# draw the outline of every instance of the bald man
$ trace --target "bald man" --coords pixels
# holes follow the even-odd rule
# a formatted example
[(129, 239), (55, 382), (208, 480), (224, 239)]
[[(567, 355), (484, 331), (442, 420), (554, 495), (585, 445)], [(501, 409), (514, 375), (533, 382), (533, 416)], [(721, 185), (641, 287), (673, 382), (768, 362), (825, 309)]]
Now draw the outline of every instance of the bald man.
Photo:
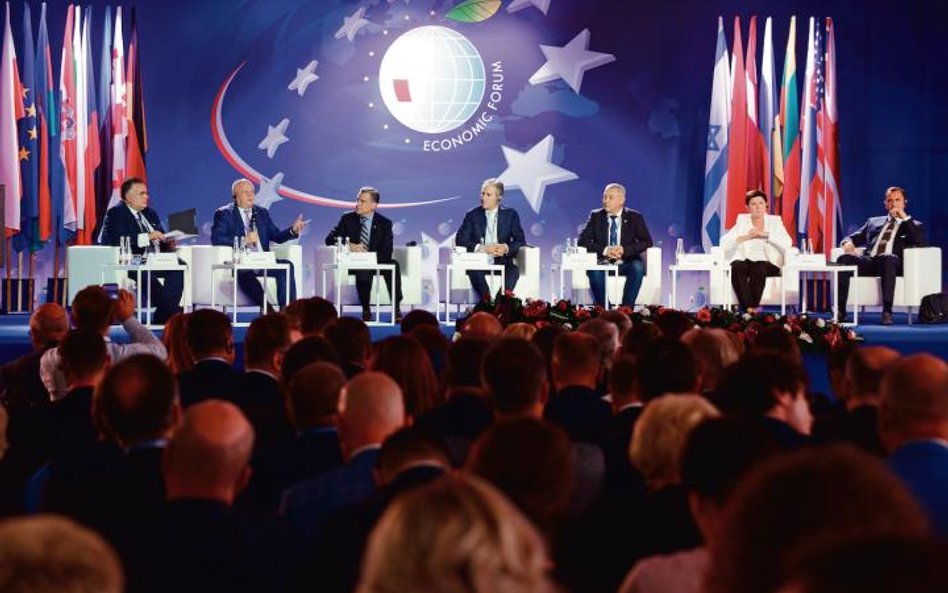
[(461, 330), (462, 337), (492, 341), (500, 336), (503, 330), (502, 323), (493, 315), (484, 311), (475, 313), (468, 318)]
[(917, 354), (903, 358), (889, 366), (883, 377), (880, 390), (879, 429), (882, 442), (890, 452), (889, 467), (903, 480), (919, 501), (928, 515), (935, 533), (942, 538), (948, 536), (948, 364), (941, 358), (927, 354)]
[(341, 445), (346, 464), (335, 470), (302, 483), (285, 492), (281, 511), (289, 520), (299, 539), (311, 545), (318, 540), (321, 524), (330, 513), (346, 504), (358, 501), (369, 495), (374, 489), (373, 471), (382, 441), (405, 424), (403, 393), (396, 382), (385, 374), (374, 372), (364, 372), (352, 379), (339, 394), (339, 425)]
[(49, 394), (40, 377), (40, 361), (44, 353), (58, 344), (69, 330), (69, 320), (64, 307), (54, 303), (46, 303), (36, 309), (30, 319), (30, 340), (34, 351), (4, 365), (0, 370), (0, 400), (8, 405), (33, 407), (48, 404)]

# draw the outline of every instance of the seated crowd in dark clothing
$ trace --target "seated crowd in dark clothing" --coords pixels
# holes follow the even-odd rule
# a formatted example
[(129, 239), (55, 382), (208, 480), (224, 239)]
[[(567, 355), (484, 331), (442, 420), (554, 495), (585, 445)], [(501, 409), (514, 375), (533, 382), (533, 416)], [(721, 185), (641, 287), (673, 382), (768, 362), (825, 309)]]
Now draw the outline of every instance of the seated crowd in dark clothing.
[[(54, 304), (38, 308), (31, 321), (33, 352), (0, 368), (0, 547), (0, 591), (167, 592), (448, 592), (699, 593), (934, 591), (948, 590), (948, 571), (941, 559), (948, 530), (948, 364), (930, 355), (901, 356), (890, 348), (845, 346), (828, 357), (832, 395), (813, 394), (795, 339), (781, 329), (762, 331), (751, 344), (724, 330), (694, 328), (674, 310), (637, 324), (614, 311), (574, 329), (503, 324), (485, 312), (470, 316), (453, 342), (446, 339), (433, 315), (416, 309), (402, 319), (402, 333), (373, 343), (364, 321), (338, 316), (332, 304), (320, 298), (301, 299), (250, 324), (240, 357), (228, 316), (209, 308), (171, 318), (161, 341), (131, 320), (127, 296), (114, 301), (99, 288), (83, 290), (71, 315)], [(113, 345), (104, 326), (123, 323), (132, 343)]]

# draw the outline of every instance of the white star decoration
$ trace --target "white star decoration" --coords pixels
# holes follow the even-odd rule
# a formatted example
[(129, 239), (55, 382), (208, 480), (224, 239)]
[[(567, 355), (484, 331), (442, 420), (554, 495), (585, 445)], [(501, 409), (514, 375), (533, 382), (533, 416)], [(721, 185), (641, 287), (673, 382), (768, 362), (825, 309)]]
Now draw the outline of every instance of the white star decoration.
[(258, 144), (258, 148), (262, 150), (266, 150), (268, 158), (272, 159), (276, 152), (278, 147), (289, 140), (285, 133), (289, 124), (289, 118), (284, 118), (275, 126), (268, 126), (268, 131), (266, 137)]
[(548, 135), (525, 153), (505, 146), (501, 147), (508, 166), (498, 178), (506, 187), (520, 189), (535, 213), (539, 213), (546, 187), (552, 184), (578, 179), (577, 174), (551, 163), (554, 145), (554, 139), (552, 135)]
[(524, 9), (533, 6), (545, 15), (547, 14), (551, 0), (512, 0), (506, 9), (510, 14)]
[(596, 52), (588, 50), (590, 33), (589, 29), (584, 29), (564, 47), (540, 45), (542, 51), (547, 59), (546, 63), (530, 77), (529, 82), (535, 85), (561, 78), (577, 93), (579, 93), (585, 71), (615, 61), (615, 57), (611, 54)]
[(254, 200), (254, 204), (266, 209), (269, 209), (271, 205), (284, 199), (277, 193), (284, 177), (284, 172), (279, 172), (269, 179), (262, 177), (260, 181), (260, 186)]
[(314, 72), (319, 61), (313, 60), (304, 69), (296, 68), (296, 76), (290, 83), (287, 88), (291, 91), (296, 90), (299, 96), (303, 97), (309, 85), (320, 78)]
[(360, 7), (352, 15), (344, 18), (344, 23), (334, 35), (335, 39), (340, 39), (345, 36), (352, 43), (357, 32), (370, 23), (364, 17), (366, 11), (365, 7)]

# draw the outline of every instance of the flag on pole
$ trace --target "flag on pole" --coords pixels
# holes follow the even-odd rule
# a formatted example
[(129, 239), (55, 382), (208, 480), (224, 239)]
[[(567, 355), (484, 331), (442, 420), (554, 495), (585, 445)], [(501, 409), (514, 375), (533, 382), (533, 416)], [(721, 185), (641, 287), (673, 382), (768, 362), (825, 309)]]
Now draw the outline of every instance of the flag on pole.
[(758, 125), (763, 143), (762, 156), (763, 190), (768, 196), (771, 212), (773, 213), (775, 206), (774, 177), (774, 139), (776, 126), (775, 121), (776, 92), (774, 59), (772, 37), (772, 20), (769, 16), (765, 21), (764, 43), (761, 67), (761, 73), (759, 93)]
[(842, 210), (839, 187), (840, 171), (838, 136), (838, 116), (836, 96), (836, 71), (834, 26), (831, 18), (826, 18), (825, 85), (825, 93), (821, 115), (818, 121), (820, 129), (819, 139), (821, 144), (823, 159), (822, 171), (823, 175), (824, 206), (823, 215), (824, 252), (828, 257), (832, 248), (837, 245), (842, 227)]
[(112, 131), (111, 108), (112, 32), (111, 9), (106, 6), (100, 57), (98, 99), (100, 164), (96, 171), (96, 205), (99, 218), (97, 237), (101, 234), (101, 222), (109, 205), (112, 191)]
[(39, 242), (45, 242), (51, 239), (53, 232), (51, 165), (50, 158), (51, 146), (58, 147), (54, 140), (57, 117), (52, 65), (46, 19), (46, 4), (42, 3), (35, 59), (35, 70), (34, 95), (37, 112), (38, 133), (37, 148), (39, 168), (37, 184), (38, 202)]
[(108, 207), (113, 207), (121, 202), (120, 187), (126, 176), (126, 141), (128, 133), (128, 125), (126, 103), (124, 43), (122, 29), (122, 10), (120, 6), (116, 10), (114, 33), (112, 47), (111, 113), (110, 114), (112, 126), (111, 134), (112, 156), (111, 192)]
[(17, 126), (19, 121), (25, 114), (22, 98), (22, 87), (20, 82), (10, 21), (10, 3), (6, 3), (4, 35), (0, 60), (0, 183), (5, 187), (5, 215), (6, 237), (10, 237), (20, 229), (21, 173), (19, 164), (21, 155), (19, 146)]
[(127, 98), (126, 102), (128, 119), (127, 162), (127, 168), (128, 176), (137, 177), (147, 181), (145, 157), (147, 149), (147, 136), (145, 126), (145, 116), (141, 75), (140, 56), (140, 48), (135, 7), (131, 11), (131, 24), (126, 85), (127, 83)]
[(39, 237), (39, 213), (38, 182), (39, 166), (37, 150), (38, 138), (37, 113), (35, 101), (34, 66), (34, 49), (31, 12), (29, 4), (24, 4), (23, 23), (22, 84), (22, 100), (26, 116), (19, 120), (18, 131), (20, 172), (22, 185), (22, 198), (20, 206), (20, 231), (13, 239), (13, 248), (17, 253), (28, 249), (33, 253), (42, 247)]
[(92, 19), (92, 7), (86, 7), (82, 30), (82, 48), (83, 52), (81, 78), (77, 80), (77, 86), (83, 87), (82, 100), (84, 107), (84, 130), (81, 149), (83, 154), (82, 164), (83, 172), (82, 176), (83, 190), (81, 194), (84, 204), (81, 237), (76, 243), (91, 244), (95, 242), (94, 230), (97, 222), (95, 172), (100, 162), (98, 111), (95, 93), (95, 80), (92, 59), (90, 26)]
[(734, 36), (732, 56), (734, 61), (732, 76), (731, 112), (728, 139), (728, 171), (727, 198), (725, 206), (725, 229), (732, 228), (739, 213), (745, 210), (744, 198), (747, 190), (747, 133), (748, 127), (747, 90), (747, 77), (745, 72), (740, 23), (740, 17), (734, 17)]
[(802, 116), (802, 146), (801, 193), (799, 203), (798, 233), (805, 235), (812, 243), (815, 251), (822, 250), (818, 198), (822, 195), (822, 177), (818, 169), (821, 165), (818, 152), (817, 125), (818, 116), (822, 106), (822, 96), (824, 87), (823, 70), (822, 35), (811, 16), (809, 25), (808, 46), (804, 85), (805, 98)]
[(763, 143), (759, 126), (757, 107), (757, 94), (758, 88), (756, 51), (757, 43), (756, 16), (752, 16), (750, 20), (747, 54), (745, 62), (746, 74), (746, 103), (747, 117), (746, 140), (747, 161), (746, 190), (764, 188), (763, 179)]
[(782, 189), (778, 193), (781, 197), (781, 214), (784, 225), (794, 242), (796, 242), (797, 220), (797, 206), (800, 193), (800, 174), (801, 166), (800, 143), (800, 111), (795, 54), (796, 22), (795, 17), (791, 17), (790, 28), (787, 43), (781, 88), (780, 109), (780, 120), (782, 128), (782, 165), (778, 179)]
[(719, 244), (724, 216), (724, 206), (727, 194), (728, 154), (728, 141), (730, 68), (723, 23), (723, 19), (719, 17), (713, 76), (712, 91), (706, 152), (704, 191), (704, 205), (702, 217), (702, 245), (706, 253), (710, 251), (711, 247)]
[(67, 17), (64, 36), (60, 74), (60, 114), (59, 155), (63, 170), (62, 213), (62, 224), (66, 231), (65, 240), (72, 240), (77, 230), (77, 210), (76, 206), (77, 186), (77, 120), (74, 47), (73, 42), (75, 28), (73, 19), (78, 18), (74, 5), (67, 7)]

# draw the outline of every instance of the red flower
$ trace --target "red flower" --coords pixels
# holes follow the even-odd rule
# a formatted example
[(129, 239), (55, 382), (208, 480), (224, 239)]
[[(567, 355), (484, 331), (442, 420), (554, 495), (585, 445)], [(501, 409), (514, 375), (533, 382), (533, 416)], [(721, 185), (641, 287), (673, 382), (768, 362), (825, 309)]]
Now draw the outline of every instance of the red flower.
[(701, 323), (707, 323), (711, 321), (711, 313), (709, 309), (705, 307), (699, 310), (696, 314), (696, 320)]
[(557, 304), (556, 306), (559, 311), (564, 312), (566, 311), (568, 307), (568, 303), (564, 300), (560, 300)]
[(627, 315), (631, 315), (633, 312), (631, 307), (623, 305), (624, 306), (620, 306), (618, 310), (623, 313)]
[(769, 314), (764, 317), (763, 321), (768, 324), (770, 324), (774, 323), (775, 319), (775, 317), (771, 314)]
[(730, 325), (728, 329), (733, 332), (737, 332), (740, 333), (741, 327), (740, 323), (735, 322)]
[(586, 308), (581, 308), (576, 311), (575, 316), (577, 320), (585, 320), (591, 318), (591, 313)]
[(746, 336), (744, 332), (740, 331), (736, 332), (736, 334), (741, 342), (745, 342), (746, 340)]
[(550, 325), (550, 322), (549, 322), (545, 320), (537, 320), (534, 325), (535, 325), (537, 329), (541, 329), (545, 327)]
[(659, 305), (656, 309), (656, 313), (659, 315), (660, 315), (665, 312), (665, 307)]

